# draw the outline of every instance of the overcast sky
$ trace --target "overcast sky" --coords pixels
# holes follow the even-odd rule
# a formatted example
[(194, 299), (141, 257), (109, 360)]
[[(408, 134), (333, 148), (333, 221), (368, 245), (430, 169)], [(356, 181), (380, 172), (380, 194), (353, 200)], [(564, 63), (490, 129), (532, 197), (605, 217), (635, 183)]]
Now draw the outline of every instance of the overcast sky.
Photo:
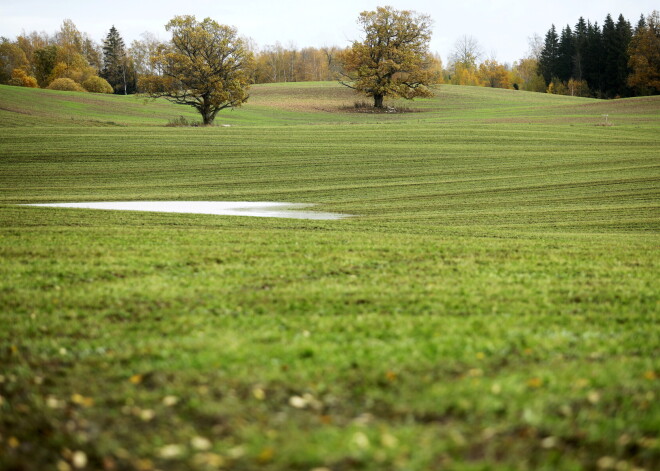
[(474, 36), (479, 42), (487, 56), (494, 56), (501, 62), (512, 62), (522, 57), (528, 49), (528, 38), (536, 33), (543, 37), (553, 22), (559, 29), (569, 23), (572, 27), (580, 16), (601, 24), (608, 12), (615, 18), (621, 13), (634, 25), (641, 14), (645, 15), (659, 8), (658, 0), (448, 0), (385, 0), (381, 1), (359, 0), (193, 0), (186, 2), (167, 0), (115, 0), (99, 2), (90, 0), (0, 0), (0, 35), (13, 39), (23, 31), (44, 31), (52, 35), (58, 29), (64, 19), (71, 19), (80, 30), (100, 42), (113, 24), (119, 31), (127, 45), (147, 30), (164, 40), (169, 38), (163, 26), (175, 15), (191, 14), (200, 19), (210, 17), (220, 23), (237, 27), (241, 35), (252, 38), (259, 48), (279, 42), (285, 46), (294, 45), (300, 48), (310, 46), (318, 47), (335, 45), (344, 47), (359, 36), (356, 20), (361, 11), (374, 9), (378, 6), (390, 5), (397, 9), (407, 9), (430, 15), (434, 21), (431, 50), (440, 54), (445, 62), (456, 40), (463, 35)]

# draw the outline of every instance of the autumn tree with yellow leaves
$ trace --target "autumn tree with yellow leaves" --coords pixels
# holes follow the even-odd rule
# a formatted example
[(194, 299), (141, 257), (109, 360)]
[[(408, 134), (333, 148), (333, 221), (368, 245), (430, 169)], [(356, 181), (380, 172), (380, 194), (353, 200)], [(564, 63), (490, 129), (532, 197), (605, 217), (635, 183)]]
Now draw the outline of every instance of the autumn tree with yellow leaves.
[(429, 16), (405, 10), (396, 10), (391, 7), (378, 7), (376, 11), (365, 11), (360, 14), (358, 21), (364, 34), (363, 41), (354, 41), (351, 48), (343, 53), (344, 77), (341, 84), (374, 98), (374, 108), (382, 108), (385, 96), (408, 98), (433, 96), (429, 86), (435, 80), (432, 68), (433, 61), (428, 46), (431, 36), (431, 20)]
[(174, 103), (192, 106), (201, 114), (204, 126), (212, 124), (218, 112), (225, 108), (241, 106), (249, 97), (248, 92), (250, 73), (253, 66), (253, 57), (244, 40), (238, 37), (236, 28), (220, 24), (209, 18), (199, 21), (193, 16), (176, 16), (166, 26), (166, 30), (172, 33), (171, 43), (159, 46), (151, 59), (155, 70), (161, 71), (159, 75), (150, 75), (141, 78), (140, 88), (154, 98), (163, 97)]
[(502, 88), (507, 89), (511, 87), (510, 78), (510, 74), (504, 65), (500, 64), (495, 59), (487, 59), (479, 65), (478, 74), (479, 79), (485, 86), (495, 88)]
[(629, 60), (628, 64), (631, 70), (627, 84), (643, 95), (660, 93), (660, 13), (656, 10), (651, 13), (646, 19), (642, 19), (629, 46)]

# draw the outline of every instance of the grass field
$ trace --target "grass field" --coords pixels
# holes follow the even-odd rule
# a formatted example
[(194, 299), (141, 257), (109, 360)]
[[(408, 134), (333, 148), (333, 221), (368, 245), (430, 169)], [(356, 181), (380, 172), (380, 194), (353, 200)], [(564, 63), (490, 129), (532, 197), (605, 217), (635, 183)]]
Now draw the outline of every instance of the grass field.
[[(174, 118), (198, 119), (188, 108), (133, 98), (0, 87), (0, 469), (5, 470), (414, 470), (652, 470), (660, 468), (659, 355), (660, 97), (606, 101), (470, 87), (440, 86), (434, 98), (403, 104), (411, 113), (374, 114), (351, 111), (355, 96), (335, 83), (257, 85), (243, 109), (220, 113), (213, 128), (165, 127)], [(317, 203), (317, 210), (355, 214), (344, 220), (316, 221), (24, 207), (23, 203), (127, 200), (275, 201)]]

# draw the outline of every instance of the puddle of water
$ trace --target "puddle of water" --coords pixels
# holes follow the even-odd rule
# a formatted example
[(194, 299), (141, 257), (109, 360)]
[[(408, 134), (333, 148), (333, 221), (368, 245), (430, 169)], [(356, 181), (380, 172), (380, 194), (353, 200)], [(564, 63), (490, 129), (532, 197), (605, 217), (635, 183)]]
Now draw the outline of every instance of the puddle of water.
[(351, 217), (347, 214), (310, 211), (305, 211), (300, 209), (315, 206), (311, 204), (276, 202), (246, 202), (180, 201), (131, 201), (127, 202), (95, 202), (30, 204), (26, 206), (73, 208), (108, 210), (118, 210), (202, 214), (236, 216), (267, 217), (324, 220), (333, 220)]

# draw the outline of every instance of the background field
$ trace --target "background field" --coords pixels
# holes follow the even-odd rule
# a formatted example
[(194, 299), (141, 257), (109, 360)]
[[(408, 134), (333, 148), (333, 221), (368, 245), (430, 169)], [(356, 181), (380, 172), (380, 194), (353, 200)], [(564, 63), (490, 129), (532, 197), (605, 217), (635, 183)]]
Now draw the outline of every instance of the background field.
[[(348, 90), (331, 83), (256, 85), (245, 108), (220, 114), (214, 128), (177, 128), (164, 126), (178, 116), (197, 119), (188, 108), (133, 98), (0, 87), (0, 469), (230, 469), (234, 470), (541, 469), (654, 469), (660, 465), (658, 288), (660, 97), (606, 101), (481, 88), (441, 86), (433, 99), (391, 104), (410, 107), (407, 113), (363, 114), (352, 107), (357, 98)], [(108, 200), (238, 200), (318, 203), (317, 209), (357, 215), (334, 222), (21, 207), (22, 203)]]

